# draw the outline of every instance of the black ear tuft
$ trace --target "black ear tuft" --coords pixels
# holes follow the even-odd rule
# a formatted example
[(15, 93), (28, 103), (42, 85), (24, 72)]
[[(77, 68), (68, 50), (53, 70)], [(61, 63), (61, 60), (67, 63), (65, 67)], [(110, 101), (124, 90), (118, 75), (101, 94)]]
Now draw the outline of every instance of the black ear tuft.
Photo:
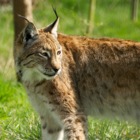
[(52, 33), (56, 38), (57, 36), (57, 31), (59, 20), (58, 13), (57, 15), (56, 9), (53, 8), (53, 10), (56, 16), (56, 20), (51, 24), (42, 30), (44, 30), (44, 32), (48, 32)]
[(19, 14), (17, 14), (18, 16), (19, 17), (25, 20), (29, 23), (30, 21), (25, 17)]
[(56, 10), (52, 5), (52, 7), (57, 19), (59, 18)]

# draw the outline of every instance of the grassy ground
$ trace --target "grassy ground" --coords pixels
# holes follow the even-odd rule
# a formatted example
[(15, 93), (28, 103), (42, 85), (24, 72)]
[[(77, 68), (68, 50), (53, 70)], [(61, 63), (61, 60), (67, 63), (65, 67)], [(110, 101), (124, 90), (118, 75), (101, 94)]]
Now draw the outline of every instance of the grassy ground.
[[(40, 123), (37, 115), (32, 108), (29, 103), (25, 92), (22, 86), (16, 83), (13, 65), (12, 51), (13, 47), (13, 30), (12, 9), (10, 5), (5, 7), (0, 7), (0, 46), (0, 140), (36, 140), (40, 139)], [(107, 36), (134, 40), (139, 41), (140, 39), (140, 21), (133, 23), (130, 19), (130, 5), (129, 0), (116, 0), (115, 2), (111, 0), (106, 1), (104, 0), (98, 0), (96, 9), (95, 18), (95, 26), (93, 34), (90, 36), (97, 37), (103, 37)], [(55, 17), (51, 7), (52, 3), (56, 7), (58, 12), (60, 16), (60, 22), (59, 31), (68, 34), (85, 35), (86, 28), (87, 22), (88, 4), (89, 0), (83, 0), (82, 2), (79, 0), (75, 1), (75, 0), (68, 1), (64, 0), (60, 3), (59, 1), (54, 1), (49, 2), (44, 0), (40, 0), (35, 6), (33, 11), (34, 15), (34, 20), (38, 28), (46, 26), (53, 21)], [(128, 124), (127, 122), (123, 122), (115, 121), (111, 122), (106, 120), (102, 121), (95, 119), (94, 120), (90, 118), (89, 121), (89, 136), (90, 140), (96, 139), (97, 140), (140, 140), (140, 128), (133, 124)]]

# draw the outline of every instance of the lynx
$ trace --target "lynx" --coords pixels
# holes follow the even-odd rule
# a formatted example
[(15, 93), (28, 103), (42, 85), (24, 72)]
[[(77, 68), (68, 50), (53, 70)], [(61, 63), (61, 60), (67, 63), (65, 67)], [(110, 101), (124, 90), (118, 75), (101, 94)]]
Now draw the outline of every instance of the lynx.
[(55, 10), (56, 20), (51, 24), (45, 28), (37, 29), (33, 23), (27, 20), (27, 25), (19, 35), (18, 39), (16, 41), (14, 49), (14, 56), (17, 78), (23, 85), (27, 91), (28, 96), (31, 103), (38, 113), (40, 117), (42, 129), (42, 140), (88, 140), (87, 131), (87, 116), (91, 116), (105, 118), (120, 118), (140, 123), (140, 43), (132, 41), (123, 40), (119, 39), (103, 38), (98, 39), (86, 37), (74, 36), (65, 35), (57, 32), (59, 18)]

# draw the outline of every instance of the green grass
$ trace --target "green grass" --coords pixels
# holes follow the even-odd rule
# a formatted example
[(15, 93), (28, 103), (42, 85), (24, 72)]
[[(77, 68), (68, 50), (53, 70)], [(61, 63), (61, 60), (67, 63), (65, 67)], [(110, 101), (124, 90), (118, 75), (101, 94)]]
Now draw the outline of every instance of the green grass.
[(131, 124), (130, 126), (130, 124), (126, 122), (114, 121), (105, 120), (103, 121), (94, 119), (94, 120), (90, 118), (89, 121), (89, 136), (90, 140), (98, 139), (101, 140), (139, 140), (140, 138), (140, 128), (137, 126)]
[(20, 139), (27, 140), (35, 140), (39, 139), (40, 135), (40, 126), (39, 121), (36, 114), (33, 111), (29, 103), (25, 94), (25, 92), (21, 85), (20, 85), (15, 82), (8, 80), (10, 81), (1, 80), (5, 78), (1, 78), (0, 81), (1, 84), (0, 89), (0, 139), (3, 140), (22, 140)]
[[(0, 7), (0, 34), (1, 32), (0, 41), (0, 140), (37, 140), (41, 138), (40, 129), (40, 123), (37, 115), (30, 105), (25, 91), (21, 85), (17, 83), (15, 77), (13, 59), (12, 55), (13, 43), (13, 28), (12, 9), (10, 5), (5, 7)], [(114, 1), (110, 0), (98, 0), (96, 9), (95, 18), (94, 30), (91, 36), (96, 37), (114, 37), (139, 41), (140, 39), (140, 20), (134, 23), (130, 19), (130, 0), (118, 0)], [(81, 3), (81, 0), (73, 0), (69, 1), (63, 0), (61, 2), (54, 0), (50, 0), (46, 1), (44, 0), (40, 0), (34, 7), (33, 14), (34, 12), (34, 22), (38, 28), (44, 27), (51, 23), (56, 18), (52, 10), (51, 5), (57, 8), (58, 13), (60, 17), (60, 22), (59, 31), (67, 34), (82, 35), (86, 34), (87, 17), (89, 0), (83, 0)], [(95, 119), (94, 120), (90, 118), (89, 121), (89, 136), (90, 140), (96, 139), (97, 140), (140, 140), (140, 128), (134, 124), (130, 124), (126, 122), (104, 120), (102, 121)]]

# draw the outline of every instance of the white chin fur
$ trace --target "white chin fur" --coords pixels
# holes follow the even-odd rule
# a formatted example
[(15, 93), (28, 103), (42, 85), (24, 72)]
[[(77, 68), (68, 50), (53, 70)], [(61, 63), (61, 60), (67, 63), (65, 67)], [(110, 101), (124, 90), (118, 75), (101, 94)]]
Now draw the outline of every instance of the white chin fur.
[(25, 69), (22, 76), (22, 81), (40, 81), (44, 79), (49, 80), (50, 80), (56, 77), (61, 71), (61, 69), (53, 76), (44, 75), (44, 74), (34, 69)]
[(44, 76), (39, 73), (39, 72), (34, 69), (25, 69), (23, 70), (22, 81), (34, 81), (32, 82), (36, 81), (40, 81), (45, 78), (44, 77)]

